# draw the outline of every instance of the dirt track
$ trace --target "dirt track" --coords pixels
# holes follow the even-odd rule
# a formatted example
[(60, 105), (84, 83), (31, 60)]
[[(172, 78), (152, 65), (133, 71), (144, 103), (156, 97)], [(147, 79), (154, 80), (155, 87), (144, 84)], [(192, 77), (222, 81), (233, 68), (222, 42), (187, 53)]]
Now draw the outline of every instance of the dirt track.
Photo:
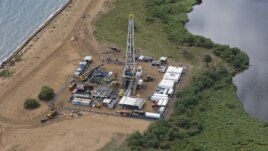
[[(74, 1), (43, 30), (22, 50), (23, 54), (22, 61), (17, 63), (12, 69), (14, 73), (12, 77), (0, 80), (0, 125), (1, 129), (0, 134), (0, 150), (6, 149), (27, 150), (95, 150), (101, 147), (111, 139), (114, 133), (129, 133), (138, 130), (143, 131), (151, 123), (146, 121), (96, 115), (90, 115), (74, 120), (65, 120), (61, 122), (50, 124), (44, 126), (39, 124), (39, 119), (41, 115), (47, 112), (47, 103), (42, 103), (40, 108), (32, 111), (27, 111), (23, 109), (24, 100), (28, 98), (35, 98), (43, 85), (48, 85), (54, 88), (54, 90), (58, 91), (75, 69), (79, 61), (86, 55), (100, 56), (105, 47), (94, 39), (92, 23), (101, 11), (105, 11), (105, 5), (108, 0), (72, 0)], [(75, 40), (71, 40), (73, 36)]]

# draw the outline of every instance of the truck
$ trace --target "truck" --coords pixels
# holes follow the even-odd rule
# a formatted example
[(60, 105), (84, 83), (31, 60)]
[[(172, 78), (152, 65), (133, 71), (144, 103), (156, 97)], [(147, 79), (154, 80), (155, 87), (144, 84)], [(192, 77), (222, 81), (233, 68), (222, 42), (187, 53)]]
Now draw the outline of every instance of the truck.
[(43, 123), (44, 123), (48, 120), (54, 118), (57, 114), (57, 112), (53, 107), (48, 113), (46, 116), (47, 117), (41, 118), (40, 122)]

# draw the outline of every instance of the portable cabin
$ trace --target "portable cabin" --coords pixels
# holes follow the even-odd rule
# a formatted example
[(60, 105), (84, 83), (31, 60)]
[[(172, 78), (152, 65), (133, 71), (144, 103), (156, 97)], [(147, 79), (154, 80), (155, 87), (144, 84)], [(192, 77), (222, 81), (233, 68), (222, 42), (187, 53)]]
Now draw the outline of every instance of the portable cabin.
[(90, 95), (88, 94), (81, 94), (76, 93), (72, 95), (74, 96), (73, 97), (77, 98), (81, 98), (88, 99), (90, 98)]
[(178, 83), (179, 80), (181, 76), (181, 74), (172, 73), (166, 72), (163, 77), (163, 79), (173, 81), (176, 83)]
[(167, 79), (162, 79), (159, 84), (159, 87), (165, 89), (173, 89), (175, 84), (174, 81)]
[(169, 73), (178, 74), (182, 74), (184, 69), (182, 68), (184, 67), (182, 67), (168, 66), (167, 71), (165, 72)]
[(156, 102), (160, 100), (167, 100), (168, 98), (168, 96), (164, 96), (154, 95), (152, 97), (151, 95), (151, 99), (152, 101), (156, 101)]

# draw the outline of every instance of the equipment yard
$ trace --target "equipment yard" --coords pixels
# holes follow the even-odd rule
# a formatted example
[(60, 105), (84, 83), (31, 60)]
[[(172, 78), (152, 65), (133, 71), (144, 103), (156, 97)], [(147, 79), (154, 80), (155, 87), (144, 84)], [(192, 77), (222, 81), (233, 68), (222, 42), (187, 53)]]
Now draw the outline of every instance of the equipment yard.
[[(70, 94), (69, 98), (63, 97), (61, 99), (66, 101), (61, 105), (62, 109), (72, 111), (70, 112), (85, 111), (104, 114), (127, 116), (125, 117), (136, 117), (150, 119), (160, 119), (161, 117), (165, 117), (168, 112), (170, 105), (174, 98), (173, 96), (176, 91), (179, 84), (185, 74), (186, 66), (173, 66), (168, 63), (167, 57), (157, 57), (138, 55), (135, 49), (134, 35), (134, 18), (132, 14), (129, 17), (127, 42), (126, 55), (125, 59), (122, 51), (114, 51), (118, 48), (107, 48), (107, 51), (100, 56), (96, 58), (96, 56), (85, 56), (83, 60), (77, 64), (77, 68), (69, 82), (69, 87)], [(70, 115), (73, 116), (72, 112)]]
[[(141, 82), (138, 85), (135, 93), (128, 96), (126, 90), (122, 85), (122, 72), (124, 68), (124, 64), (116, 64), (101, 60), (93, 60), (93, 62), (88, 65), (85, 70), (91, 71), (89, 73), (85, 72), (87, 76), (84, 78), (75, 74), (72, 78), (69, 86), (65, 88), (65, 94), (70, 94), (60, 98), (65, 101), (62, 109), (71, 110), (78, 110), (104, 114), (139, 117), (142, 118), (157, 119), (164, 115), (168, 109), (168, 105), (173, 101), (173, 93), (177, 88), (180, 85), (178, 81), (170, 86), (164, 84), (169, 81), (161, 78), (170, 73), (162, 73), (158, 71), (160, 67), (153, 66), (148, 62), (138, 61), (136, 65), (142, 67), (143, 73), (140, 79)], [(145, 117), (146, 112), (154, 113), (152, 117)], [(149, 77), (153, 79), (152, 81), (146, 81)], [(119, 58), (115, 58), (121, 62)], [(101, 61), (102, 65), (98, 65)], [(166, 69), (171, 69), (171, 65), (170, 67)], [(162, 101), (166, 102), (161, 104)], [(180, 81), (183, 77), (182, 75)]]
[[(127, 135), (137, 131), (143, 132), (151, 122), (150, 120), (168, 117), (172, 111), (172, 106), (175, 97), (174, 93), (183, 85), (189, 68), (164, 56), (144, 56), (139, 49), (135, 50), (134, 39), (134, 22), (129, 24), (129, 31), (124, 32), (129, 38), (121, 40), (126, 42), (127, 47), (126, 51), (109, 44), (97, 41), (93, 35), (94, 28), (93, 23), (100, 13), (106, 12), (107, 0), (74, 0), (28, 43), (21, 51), (22, 55), (21, 61), (10, 67), (13, 76), (0, 80), (0, 150), (17, 150), (21, 151), (50, 150), (98, 150), (107, 143), (117, 134)], [(33, 110), (27, 110), (23, 108), (24, 100), (30, 98), (36, 98), (41, 89), (45, 85), (52, 87), (57, 94), (51, 102), (39, 101), (41, 106)], [(171, 71), (173, 67), (179, 67), (180, 73)], [(140, 119), (127, 118), (119, 116), (135, 117)], [(130, 20), (135, 20), (135, 16), (131, 16)], [(175, 75), (175, 79), (170, 78)]]

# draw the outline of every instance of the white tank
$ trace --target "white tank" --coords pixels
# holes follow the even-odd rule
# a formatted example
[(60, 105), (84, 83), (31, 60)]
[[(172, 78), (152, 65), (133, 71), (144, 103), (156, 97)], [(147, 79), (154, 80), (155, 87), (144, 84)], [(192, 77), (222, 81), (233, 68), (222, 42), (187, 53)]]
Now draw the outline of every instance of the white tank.
[(156, 119), (160, 119), (161, 115), (157, 113), (147, 112), (145, 112), (145, 117), (150, 118)]

